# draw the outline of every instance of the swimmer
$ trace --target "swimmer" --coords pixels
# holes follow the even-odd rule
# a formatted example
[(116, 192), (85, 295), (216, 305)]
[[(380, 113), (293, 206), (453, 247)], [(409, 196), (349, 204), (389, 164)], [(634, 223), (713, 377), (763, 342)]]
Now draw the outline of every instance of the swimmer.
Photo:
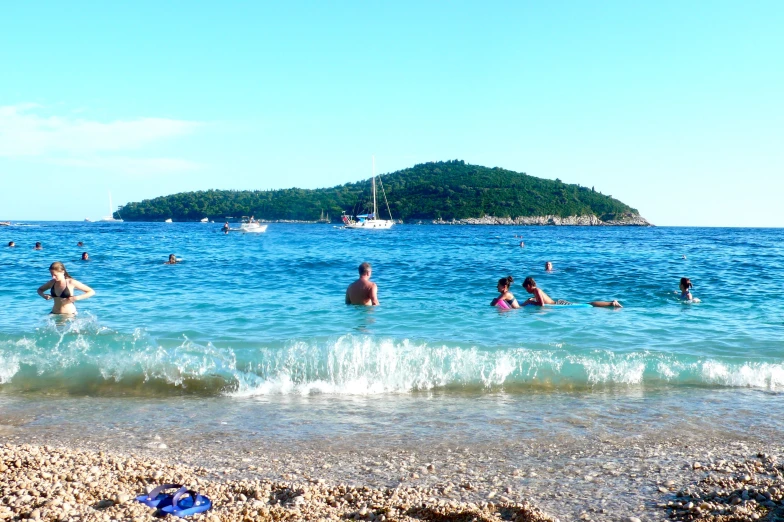
[(228, 221), (226, 222), (225, 222), (222, 228), (224, 234), (228, 234), (230, 229)]
[[(522, 285), (527, 292), (533, 296), (524, 302), (523, 306), (531, 305), (535, 306), (554, 305), (570, 305), (574, 303), (559, 299), (556, 301), (551, 298), (542, 290), (537, 287), (535, 280), (531, 277), (527, 277), (524, 281)], [(623, 306), (616, 300), (611, 301), (597, 301), (589, 302), (590, 305), (596, 307), (613, 307), (620, 308)]]
[(503, 308), (521, 308), (515, 297), (510, 291), (510, 289), (514, 281), (513, 277), (510, 275), (498, 281), (497, 290), (501, 295), (495, 298), (490, 302), (491, 306), (498, 306), (499, 301), (504, 301), (507, 306), (500, 306)]
[(379, 305), (377, 294), (378, 289), (376, 284), (370, 281), (372, 274), (372, 267), (370, 263), (364, 262), (358, 266), (359, 278), (348, 286), (345, 296), (345, 304), (372, 306)]
[(6, 246), (11, 247), (16, 247), (16, 245), (14, 241), (9, 241), (8, 245)]
[(525, 246), (524, 241), (521, 241), (519, 245), (520, 247), (524, 247)]
[(41, 242), (36, 242), (34, 248), (34, 250), (42, 250), (42, 246)]
[[(50, 265), (49, 271), (51, 275), (51, 279), (37, 290), (38, 295), (47, 300), (54, 299), (54, 304), (50, 314), (76, 315), (77, 311), (74, 302), (92, 297), (96, 293), (90, 287), (74, 279), (70, 276), (61, 262), (55, 262)], [(76, 289), (84, 293), (80, 295), (75, 294)], [(51, 290), (49, 294), (43, 293), (47, 290)]]
[(545, 271), (550, 272), (552, 272), (553, 268), (552, 262), (548, 261), (545, 264)]
[(83, 252), (81, 256), (81, 260), (84, 261), (89, 261), (89, 256), (88, 252)]
[(690, 290), (693, 288), (693, 285), (689, 278), (683, 277), (680, 280), (679, 287), (681, 292), (680, 299), (684, 301), (689, 301), (697, 303), (701, 302), (699, 298), (694, 298)]
[(171, 265), (176, 264), (179, 262), (174, 254), (170, 254), (170, 255), (167, 262), (163, 263), (166, 264), (167, 264)]
[(83, 247), (84, 245), (85, 244), (81, 241), (80, 240), (77, 244), (78, 247)]

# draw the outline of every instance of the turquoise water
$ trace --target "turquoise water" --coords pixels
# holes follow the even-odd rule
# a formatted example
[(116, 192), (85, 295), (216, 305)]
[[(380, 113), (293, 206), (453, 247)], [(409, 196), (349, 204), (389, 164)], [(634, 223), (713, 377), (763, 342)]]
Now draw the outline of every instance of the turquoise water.
[[(698, 388), (757, 390), (776, 393), (784, 389), (782, 298), (783, 231), (770, 229), (630, 228), (442, 226), (397, 226), (387, 231), (349, 231), (326, 225), (271, 224), (265, 235), (221, 234), (219, 224), (112, 223), (46, 223), (0, 227), (0, 391), (7, 395), (41, 391), (50, 395), (263, 397), (278, 396), (377, 396), (389, 399), (428, 391), (447, 396), (495, 394), (535, 394), (614, 389), (628, 392)], [(551, 297), (579, 301), (619, 299), (623, 309), (522, 309), (503, 312), (489, 306), (498, 278), (512, 273), (518, 300), (527, 297), (519, 283), (530, 274)], [(96, 297), (77, 303), (78, 318), (66, 321), (47, 315), (52, 305), (35, 295), (36, 288), (47, 281), (49, 263), (61, 260), (74, 277), (96, 289)], [(344, 291), (362, 260), (372, 262), (382, 306), (372, 308), (344, 306)], [(702, 303), (684, 304), (677, 299), (678, 280), (689, 276)], [(162, 264), (171, 252), (185, 260), (174, 267)], [(82, 250), (90, 252), (91, 262), (79, 261)], [(556, 268), (551, 274), (543, 270), (548, 259)], [(31, 249), (36, 240), (44, 243), (42, 252)], [(17, 249), (3, 246), (14, 239)]]

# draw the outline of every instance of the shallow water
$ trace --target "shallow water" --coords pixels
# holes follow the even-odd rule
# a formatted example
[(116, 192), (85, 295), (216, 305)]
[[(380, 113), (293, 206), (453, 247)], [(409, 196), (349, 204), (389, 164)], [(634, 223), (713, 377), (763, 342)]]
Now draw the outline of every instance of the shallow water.
[[(0, 229), (0, 245), (14, 239), (20, 247), (0, 249), (4, 283), (0, 297), (0, 392), (11, 398), (84, 396), (117, 398), (118, 412), (125, 397), (162, 398), (189, 395), (229, 399), (229, 404), (248, 405), (243, 399), (264, 398), (307, 417), (312, 410), (338, 415), (342, 403), (329, 397), (376, 397), (358, 407), (362, 411), (403, 411), (415, 426), (419, 415), (462, 425), (514, 422), (497, 404), (536, 404), (544, 399), (559, 414), (547, 420), (565, 430), (579, 431), (571, 416), (606, 415), (619, 398), (656, 402), (662, 396), (687, 398), (695, 393), (757, 390), (776, 403), (784, 386), (780, 282), (784, 231), (759, 229), (399, 226), (387, 231), (349, 231), (326, 225), (271, 224), (266, 235), (220, 234), (220, 224), (98, 223), (33, 223)], [(503, 312), (489, 306), (498, 277), (514, 274), (518, 283), (531, 274), (552, 297), (579, 301), (619, 299), (624, 309), (522, 309)], [(48, 315), (51, 304), (37, 297), (34, 290), (48, 279), (48, 265), (62, 260), (73, 276), (96, 289), (96, 297), (78, 303), (79, 315), (70, 321)], [(358, 263), (372, 261), (382, 306), (370, 308), (343, 305), (344, 287), (355, 278)], [(689, 276), (702, 303), (682, 304), (676, 294), (679, 277)], [(407, 406), (424, 392), (445, 411)], [(162, 262), (173, 252), (184, 261), (171, 267)], [(288, 401), (288, 397), (327, 397), (326, 401)], [(542, 270), (547, 259), (556, 265), (552, 274)], [(89, 251), (91, 262), (79, 262), (81, 251)], [(645, 422), (644, 409), (628, 414)], [(522, 301), (526, 292), (516, 283), (514, 291)], [(43, 243), (44, 251), (32, 250), (35, 240)], [(459, 409), (466, 419), (448, 416)], [(496, 405), (486, 411), (485, 398)]]

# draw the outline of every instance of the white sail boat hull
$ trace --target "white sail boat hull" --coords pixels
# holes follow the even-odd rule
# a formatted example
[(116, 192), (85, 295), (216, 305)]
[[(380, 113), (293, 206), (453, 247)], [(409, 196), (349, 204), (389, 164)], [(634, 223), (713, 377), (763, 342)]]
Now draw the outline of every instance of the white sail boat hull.
[(392, 220), (377, 220), (367, 220), (346, 224), (344, 228), (353, 229), (387, 229), (392, 227), (394, 223)]

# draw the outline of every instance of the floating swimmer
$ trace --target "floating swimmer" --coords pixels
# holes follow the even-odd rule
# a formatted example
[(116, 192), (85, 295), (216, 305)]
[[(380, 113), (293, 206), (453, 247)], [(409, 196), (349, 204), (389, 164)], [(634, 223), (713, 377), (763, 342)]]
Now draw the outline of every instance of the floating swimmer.
[(697, 303), (701, 302), (699, 298), (694, 298), (690, 290), (693, 288), (693, 285), (689, 278), (685, 277), (681, 277), (679, 287), (681, 292), (680, 299), (687, 302), (692, 302)]
[(514, 281), (513, 277), (510, 274), (508, 277), (502, 278), (498, 281), (497, 289), (501, 295), (491, 301), (491, 306), (496, 306), (501, 309), (505, 309), (520, 308), (520, 306), (513, 294), (509, 291)]
[(167, 262), (163, 263), (166, 264), (172, 265), (181, 262), (181, 260), (176, 258), (177, 257), (173, 254), (170, 254), (170, 255)]
[[(525, 290), (534, 296), (524, 302), (523, 306), (532, 305), (536, 306), (557, 305), (565, 305), (580, 306), (568, 301), (562, 300), (554, 300), (548, 296), (545, 292), (537, 287), (535, 280), (531, 277), (527, 277), (524, 281), (522, 285)], [(620, 308), (623, 306), (616, 300), (611, 301), (594, 301), (586, 304), (595, 307), (613, 307)]]
[[(46, 300), (54, 300), (54, 304), (52, 309), (51, 314), (73, 315), (77, 313), (74, 302), (92, 297), (96, 293), (90, 287), (72, 278), (61, 262), (54, 262), (50, 266), (51, 279), (46, 283), (37, 289), (37, 293)], [(74, 294), (77, 289), (84, 293), (80, 295)], [(49, 294), (43, 293), (47, 290), (51, 290)]]
[(553, 266), (552, 262), (548, 261), (545, 264), (545, 271), (550, 272), (554, 271), (553, 270)]

